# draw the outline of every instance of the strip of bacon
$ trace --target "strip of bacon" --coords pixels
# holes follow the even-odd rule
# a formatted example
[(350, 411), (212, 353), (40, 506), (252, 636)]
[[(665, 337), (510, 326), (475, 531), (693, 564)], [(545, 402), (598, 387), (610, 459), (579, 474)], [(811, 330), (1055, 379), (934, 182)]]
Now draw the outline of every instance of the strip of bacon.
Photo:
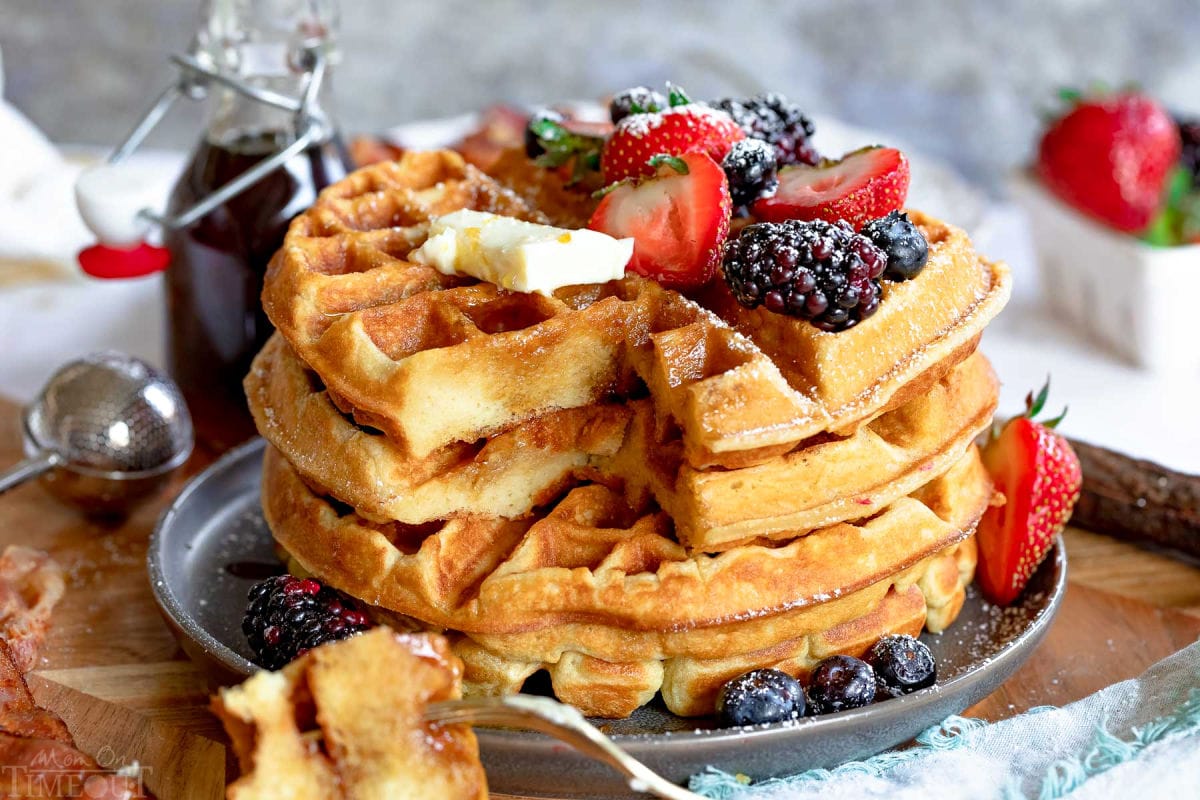
[(46, 636), (52, 611), (63, 595), (65, 586), (62, 567), (45, 552), (22, 546), (9, 545), (0, 556), (0, 639), (6, 641), (13, 660), (23, 674), (35, 667), (38, 652)]
[(37, 798), (41, 800), (69, 800), (75, 798), (100, 798), (104, 800), (148, 800), (138, 780), (103, 770), (92, 757), (78, 750), (67, 727), (57, 715), (37, 705), (8, 646), (0, 638), (0, 798)]

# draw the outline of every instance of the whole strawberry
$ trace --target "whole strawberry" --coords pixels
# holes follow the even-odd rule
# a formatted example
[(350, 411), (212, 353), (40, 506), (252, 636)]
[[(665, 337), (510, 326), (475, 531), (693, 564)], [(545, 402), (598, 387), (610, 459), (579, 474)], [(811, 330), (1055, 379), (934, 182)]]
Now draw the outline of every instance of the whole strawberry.
[(1127, 92), (1096, 97), (1079, 98), (1074, 106), (1047, 129), (1040, 143), (1035, 171), (1047, 188), (1071, 206), (1119, 230), (1132, 233), (1144, 230), (1163, 206), (1168, 176), (1179, 161), (1181, 145), (1179, 132), (1173, 119), (1156, 101), (1141, 94)]
[(647, 111), (638, 110), (621, 118), (603, 146), (600, 158), (601, 169), (605, 182), (611, 184), (628, 178), (647, 177), (655, 174), (656, 168), (649, 163), (652, 158), (659, 155), (677, 156), (691, 152), (703, 152), (720, 164), (735, 142), (745, 138), (745, 132), (727, 113), (690, 101), (680, 88), (672, 87), (667, 109)]
[(976, 536), (979, 549), (978, 581), (985, 597), (996, 604), (1008, 605), (1020, 594), (1069, 518), (1080, 493), (1082, 475), (1079, 460), (1064, 437), (1053, 430), (1066, 414), (1041, 424), (1033, 419), (1043, 408), (1050, 387), (1048, 382), (1035, 399), (1030, 393), (1025, 414), (1011, 419), (983, 449), (983, 461), (997, 488), (1006, 497), (1003, 505), (990, 507), (980, 521)]

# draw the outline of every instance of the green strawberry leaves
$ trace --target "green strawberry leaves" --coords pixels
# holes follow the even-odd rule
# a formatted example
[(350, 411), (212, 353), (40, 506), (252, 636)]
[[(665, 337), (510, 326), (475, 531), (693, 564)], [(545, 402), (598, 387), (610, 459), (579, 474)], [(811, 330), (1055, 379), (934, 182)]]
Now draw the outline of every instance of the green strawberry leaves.
[(575, 160), (570, 183), (574, 183), (584, 178), (588, 172), (598, 171), (600, 164), (600, 154), (604, 141), (602, 137), (586, 135), (573, 132), (557, 121), (546, 118), (538, 118), (531, 121), (529, 128), (545, 152), (536, 157), (534, 161), (538, 166), (546, 168), (556, 168)]
[[(1035, 396), (1031, 390), (1025, 398), (1026, 408), (1023, 416), (1033, 421), (1044, 409), (1050, 389), (1050, 377), (1047, 375), (1047, 380)], [(1063, 411), (1056, 417), (1039, 423), (1047, 428), (1055, 429), (1066, 416), (1069, 406), (1064, 406)]]
[(690, 98), (682, 88), (672, 83), (667, 82), (668, 96), (668, 104), (670, 108), (691, 104), (692, 100)]
[(1194, 241), (1200, 236), (1200, 194), (1193, 185), (1192, 175), (1185, 169), (1181, 167), (1172, 172), (1165, 187), (1166, 201), (1162, 210), (1151, 222), (1141, 238), (1150, 245), (1162, 247), (1172, 247)]

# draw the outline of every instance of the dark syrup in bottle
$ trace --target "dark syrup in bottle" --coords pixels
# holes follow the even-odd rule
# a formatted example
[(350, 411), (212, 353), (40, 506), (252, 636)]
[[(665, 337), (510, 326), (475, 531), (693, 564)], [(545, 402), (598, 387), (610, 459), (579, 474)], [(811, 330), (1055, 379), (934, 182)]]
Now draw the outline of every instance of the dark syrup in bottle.
[[(281, 244), (290, 219), (312, 204), (319, 190), (346, 175), (349, 158), (338, 136), (313, 146), (187, 228), (168, 232), (165, 243), (173, 257), (166, 274), (168, 367), (187, 400), (199, 441), (218, 453), (256, 434), (241, 385), (253, 358), (274, 330), (262, 309), (260, 298), (266, 266)], [(174, 188), (169, 203), (169, 213), (179, 213), (288, 145), (281, 133), (244, 131), (222, 142), (202, 141)]]

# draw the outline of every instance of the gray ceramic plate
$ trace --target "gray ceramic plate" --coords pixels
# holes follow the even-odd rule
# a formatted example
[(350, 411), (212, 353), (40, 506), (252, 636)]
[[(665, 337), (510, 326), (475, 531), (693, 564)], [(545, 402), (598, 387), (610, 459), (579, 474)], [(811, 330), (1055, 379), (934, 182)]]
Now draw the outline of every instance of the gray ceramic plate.
[[(1016, 606), (1001, 610), (983, 602), (973, 587), (957, 622), (943, 636), (924, 635), (938, 662), (940, 679), (935, 686), (898, 699), (839, 714), (747, 730), (715, 730), (709, 720), (676, 718), (656, 703), (643, 708), (628, 720), (599, 723), (630, 753), (670, 779), (681, 783), (709, 765), (763, 779), (864, 757), (906, 741), (925, 728), (972, 705), (989, 694), (1022, 664), (1045, 634), (1067, 586), (1065, 554), (1061, 539)], [(237, 682), (254, 670), (240, 627), (247, 589), (254, 581), (281, 571), (258, 504), (262, 441), (254, 441), (226, 455), (189, 484), (163, 516), (150, 543), (149, 570), (156, 599), (186, 652), (219, 683)], [(480, 729), (478, 736), (491, 788), (497, 792), (561, 798), (611, 798), (632, 796), (616, 774), (549, 738), (533, 733)]]

